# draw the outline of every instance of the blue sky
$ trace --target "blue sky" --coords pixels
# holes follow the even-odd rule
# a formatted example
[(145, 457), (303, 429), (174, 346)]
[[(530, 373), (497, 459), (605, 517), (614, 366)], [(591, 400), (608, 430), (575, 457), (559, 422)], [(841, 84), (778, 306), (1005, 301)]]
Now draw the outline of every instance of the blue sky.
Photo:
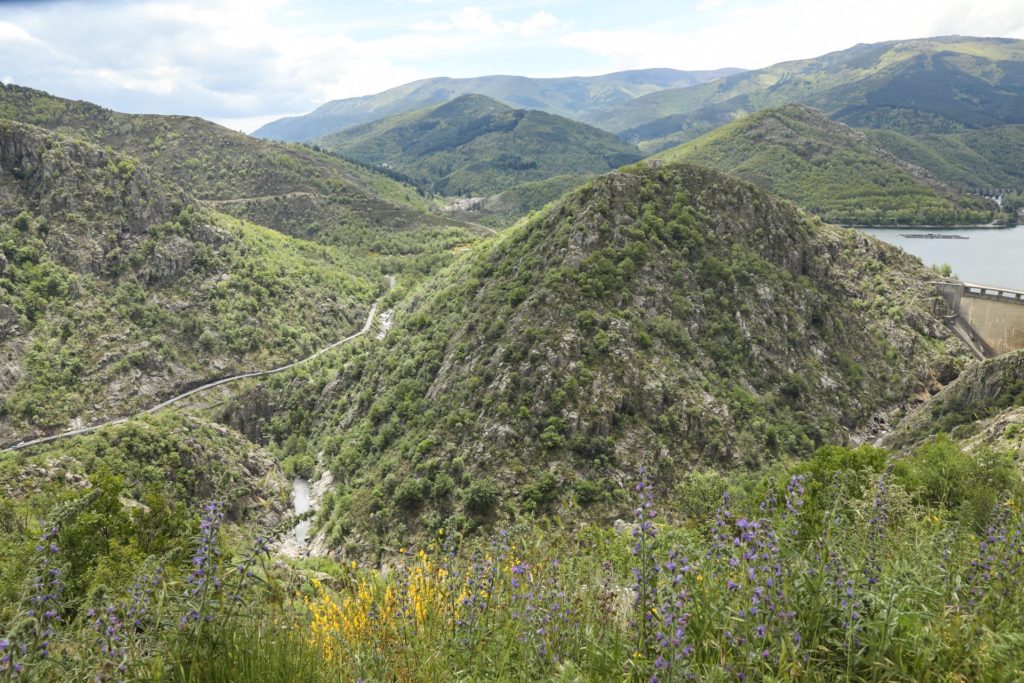
[(457, 77), (504, 73), (538, 76), (589, 75), (633, 68), (713, 69), (728, 66), (755, 68), (790, 59), (806, 58), (865, 42), (948, 34), (1024, 37), (1024, 0), (723, 0), (509, 0), (494, 2), (451, 0), (377, 0), (373, 2), (310, 0), (258, 0), (0, 1), (0, 79), (98, 103), (122, 111), (200, 115), (246, 131), (281, 115), (305, 112), (328, 100), (372, 93), (416, 79), (440, 75)]

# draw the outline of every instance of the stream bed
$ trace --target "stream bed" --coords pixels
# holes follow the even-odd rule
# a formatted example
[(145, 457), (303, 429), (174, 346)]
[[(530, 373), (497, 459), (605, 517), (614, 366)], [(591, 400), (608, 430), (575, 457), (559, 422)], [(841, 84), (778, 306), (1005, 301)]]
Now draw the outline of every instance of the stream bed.
[[(311, 491), (309, 482), (305, 479), (301, 477), (295, 477), (292, 484), (293, 488), (294, 511), (296, 515), (300, 515), (306, 512), (310, 509), (311, 501)], [(295, 525), (294, 532), (295, 540), (300, 549), (306, 545), (310, 528), (310, 520), (302, 520)]]

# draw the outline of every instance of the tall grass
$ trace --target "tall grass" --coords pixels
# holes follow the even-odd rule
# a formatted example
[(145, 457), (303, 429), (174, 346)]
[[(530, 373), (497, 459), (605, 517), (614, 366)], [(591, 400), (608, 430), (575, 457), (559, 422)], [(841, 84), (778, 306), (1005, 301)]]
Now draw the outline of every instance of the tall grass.
[[(651, 482), (638, 482), (633, 523), (584, 526), (573, 532), (540, 522), (523, 523), (485, 538), (457, 539), (442, 532), (422, 548), (404, 549), (384, 568), (318, 561), (305, 567), (266, 562), (263, 544), (231, 561), (219, 543), (217, 509), (208, 509), (189, 569), (139, 581), (123, 600), (64, 624), (26, 611), (20, 641), (6, 640), (0, 678), (49, 680), (272, 681), (838, 681), (1014, 681), (1024, 679), (1024, 518), (1013, 500), (1001, 501), (980, 534), (950, 511), (916, 502), (888, 470), (837, 475), (830, 485), (810, 495), (800, 474), (755, 488), (759, 494), (724, 498), (708, 518), (671, 521), (659, 512)], [(40, 543), (40, 566), (49, 572), (58, 553)], [(54, 630), (45, 654), (39, 651), (40, 626)]]

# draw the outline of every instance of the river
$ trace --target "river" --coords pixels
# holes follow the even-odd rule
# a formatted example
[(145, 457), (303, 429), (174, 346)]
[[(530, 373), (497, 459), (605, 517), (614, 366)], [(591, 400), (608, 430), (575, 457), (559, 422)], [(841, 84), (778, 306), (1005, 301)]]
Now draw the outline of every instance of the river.
[[(294, 510), (296, 515), (300, 515), (308, 511), (311, 503), (310, 486), (308, 481), (300, 477), (296, 477), (293, 481), (293, 490)], [(296, 524), (294, 531), (296, 542), (301, 550), (305, 546), (310, 528), (310, 520), (303, 520)]]
[[(951, 266), (956, 277), (964, 281), (1016, 289), (1024, 289), (1024, 224), (1015, 227), (994, 229), (981, 228), (941, 229), (937, 228), (923, 229), (880, 228), (862, 229), (866, 233), (891, 244), (895, 245), (920, 258), (928, 266), (946, 264)], [(907, 238), (902, 235), (928, 233), (954, 234), (964, 236), (970, 239), (943, 239)]]

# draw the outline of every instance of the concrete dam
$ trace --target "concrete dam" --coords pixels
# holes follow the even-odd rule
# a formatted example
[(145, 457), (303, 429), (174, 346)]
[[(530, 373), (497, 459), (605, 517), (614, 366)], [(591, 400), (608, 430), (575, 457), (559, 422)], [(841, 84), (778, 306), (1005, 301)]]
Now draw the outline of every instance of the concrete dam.
[(961, 282), (938, 282), (935, 286), (954, 314), (949, 321), (980, 358), (990, 358), (1024, 347), (1024, 291), (992, 286)]

